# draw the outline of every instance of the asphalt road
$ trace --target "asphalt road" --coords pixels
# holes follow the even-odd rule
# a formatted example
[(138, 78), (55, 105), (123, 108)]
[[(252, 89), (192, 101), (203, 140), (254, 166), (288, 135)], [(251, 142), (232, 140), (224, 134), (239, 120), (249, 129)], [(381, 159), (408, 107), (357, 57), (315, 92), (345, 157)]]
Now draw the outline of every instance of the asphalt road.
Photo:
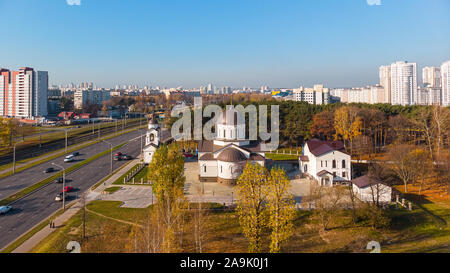
[[(54, 201), (57, 194), (62, 191), (62, 184), (52, 183), (36, 192), (20, 200), (13, 204), (13, 208), (8, 214), (0, 216), (0, 250), (15, 240), (31, 228), (58, 210), (62, 207), (62, 202), (58, 202)], [(106, 155), (94, 161), (67, 175), (67, 185), (75, 188), (69, 195), (69, 201), (74, 199), (110, 173), (110, 155)], [(138, 156), (140, 152), (140, 140), (139, 138), (132, 141), (128, 144), (120, 149), (121, 152), (128, 154), (134, 157)], [(140, 133), (135, 132), (124, 135), (112, 140), (117, 144), (137, 137)], [(126, 163), (126, 161), (114, 161), (113, 165), (114, 169), (119, 167)], [(48, 165), (38, 167), (38, 170), (45, 169)], [(101, 146), (105, 151), (106, 146)], [(42, 171), (35, 174), (41, 175)]]
[[(53, 176), (56, 173), (43, 173), (44, 170), (50, 167), (54, 167), (56, 170), (60, 169), (50, 164), (54, 163), (61, 165), (67, 168), (106, 150), (110, 150), (110, 145), (102, 142), (84, 148), (79, 150), (80, 155), (76, 157), (75, 161), (70, 163), (65, 163), (64, 161), (65, 155), (32, 167), (16, 174), (0, 179), (0, 200), (8, 197), (19, 191), (24, 189), (46, 178)], [(136, 131), (129, 133), (107, 140), (109, 142), (116, 146), (128, 140), (139, 136), (140, 132)], [(141, 130), (142, 134), (144, 131)]]

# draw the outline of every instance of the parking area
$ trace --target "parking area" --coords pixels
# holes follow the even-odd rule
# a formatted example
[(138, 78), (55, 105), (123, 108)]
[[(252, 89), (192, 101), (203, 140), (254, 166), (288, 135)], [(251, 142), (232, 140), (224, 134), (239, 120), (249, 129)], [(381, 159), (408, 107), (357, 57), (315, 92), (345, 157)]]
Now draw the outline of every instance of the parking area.
[(124, 203), (120, 207), (135, 208), (145, 208), (151, 205), (156, 199), (152, 192), (152, 188), (148, 186), (130, 186), (122, 186), (121, 189), (111, 194), (101, 194), (97, 196), (97, 200), (114, 201), (120, 201)]

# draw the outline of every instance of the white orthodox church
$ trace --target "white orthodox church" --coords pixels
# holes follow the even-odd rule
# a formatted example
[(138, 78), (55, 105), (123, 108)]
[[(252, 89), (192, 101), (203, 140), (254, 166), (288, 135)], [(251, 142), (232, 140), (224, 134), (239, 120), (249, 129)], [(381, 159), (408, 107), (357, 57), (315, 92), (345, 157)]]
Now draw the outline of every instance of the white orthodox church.
[(236, 111), (227, 110), (218, 120), (216, 127), (216, 139), (207, 141), (205, 140), (199, 142), (198, 149), (199, 178), (201, 182), (217, 182), (221, 184), (231, 185), (235, 185), (238, 178), (247, 162), (265, 165), (265, 151), (261, 150), (261, 141), (251, 141), (246, 139), (246, 133), (245, 124), (239, 124)]
[(148, 127), (146, 134), (145, 141), (145, 145), (143, 149), (143, 158), (145, 164), (149, 164), (152, 160), (154, 154), (161, 144), (168, 142), (169, 139), (168, 134), (169, 132), (165, 129), (160, 127), (156, 119), (152, 116), (149, 120)]

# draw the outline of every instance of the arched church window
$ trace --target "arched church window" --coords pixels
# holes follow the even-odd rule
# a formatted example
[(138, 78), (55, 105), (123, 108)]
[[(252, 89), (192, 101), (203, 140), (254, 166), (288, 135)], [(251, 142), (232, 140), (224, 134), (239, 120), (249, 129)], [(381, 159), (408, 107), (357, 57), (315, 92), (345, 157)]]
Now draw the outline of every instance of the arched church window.
[(150, 134), (150, 141), (154, 141), (154, 134)]

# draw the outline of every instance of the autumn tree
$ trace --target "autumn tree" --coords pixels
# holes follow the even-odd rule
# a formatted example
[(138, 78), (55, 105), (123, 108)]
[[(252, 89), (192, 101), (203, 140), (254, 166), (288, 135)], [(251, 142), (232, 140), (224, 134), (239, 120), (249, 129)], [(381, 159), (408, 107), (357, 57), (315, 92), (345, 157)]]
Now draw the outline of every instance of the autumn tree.
[(419, 171), (417, 167), (417, 159), (413, 153), (414, 147), (410, 145), (404, 144), (399, 144), (401, 145), (396, 145), (392, 147), (389, 151), (388, 157), (391, 164), (392, 169), (399, 179), (403, 182), (404, 186), (405, 192), (407, 192), (407, 185), (413, 182), (417, 179)]
[(290, 185), (290, 181), (286, 175), (285, 171), (281, 169), (273, 168), (270, 173), (268, 180), (268, 186), (267, 207), (269, 215), (269, 220), (268, 225), (271, 230), (271, 234), (270, 253), (276, 253), (280, 252), (280, 247), (283, 242), (287, 241), (293, 232), (293, 221), (295, 214), (295, 210), (293, 196), (289, 193)]
[(334, 136), (336, 133), (336, 131), (334, 127), (334, 113), (331, 111), (326, 111), (328, 110), (321, 112), (313, 116), (312, 123), (310, 131), (311, 135), (323, 140), (331, 140)]
[(237, 182), (237, 211), (242, 229), (245, 236), (249, 241), (249, 252), (254, 253), (258, 253), (262, 252), (262, 240), (263, 230), (266, 225), (267, 212), (265, 208), (264, 204), (269, 193), (267, 185), (268, 179), (268, 175), (267, 171), (262, 165), (247, 163)]
[(329, 230), (329, 226), (332, 221), (337, 215), (337, 213), (341, 206), (346, 194), (346, 189), (342, 187), (328, 187), (320, 185), (313, 183), (311, 186), (311, 194), (310, 198), (314, 204), (314, 215), (319, 221), (321, 225), (323, 231)]
[(356, 107), (348, 106), (343, 106), (335, 111), (334, 125), (336, 130), (335, 139), (343, 139), (346, 147), (348, 142), (352, 143), (355, 138), (361, 135), (362, 121), (360, 117), (358, 117), (358, 110)]
[(158, 219), (162, 222), (163, 230), (162, 252), (172, 252), (177, 249), (176, 242), (176, 237), (179, 231), (180, 223), (184, 218), (183, 213), (186, 203), (184, 196), (184, 184), (185, 180), (184, 171), (184, 158), (177, 145), (161, 146), (154, 154), (152, 161), (149, 165), (148, 179), (152, 182), (152, 188), (157, 200), (155, 207), (158, 214)]
[(446, 144), (445, 141), (450, 134), (450, 110), (449, 108), (441, 107), (437, 105), (433, 107), (432, 114), (432, 119), (433, 127), (435, 128), (436, 142), (436, 148), (437, 156), (440, 157), (440, 152), (444, 145)]

